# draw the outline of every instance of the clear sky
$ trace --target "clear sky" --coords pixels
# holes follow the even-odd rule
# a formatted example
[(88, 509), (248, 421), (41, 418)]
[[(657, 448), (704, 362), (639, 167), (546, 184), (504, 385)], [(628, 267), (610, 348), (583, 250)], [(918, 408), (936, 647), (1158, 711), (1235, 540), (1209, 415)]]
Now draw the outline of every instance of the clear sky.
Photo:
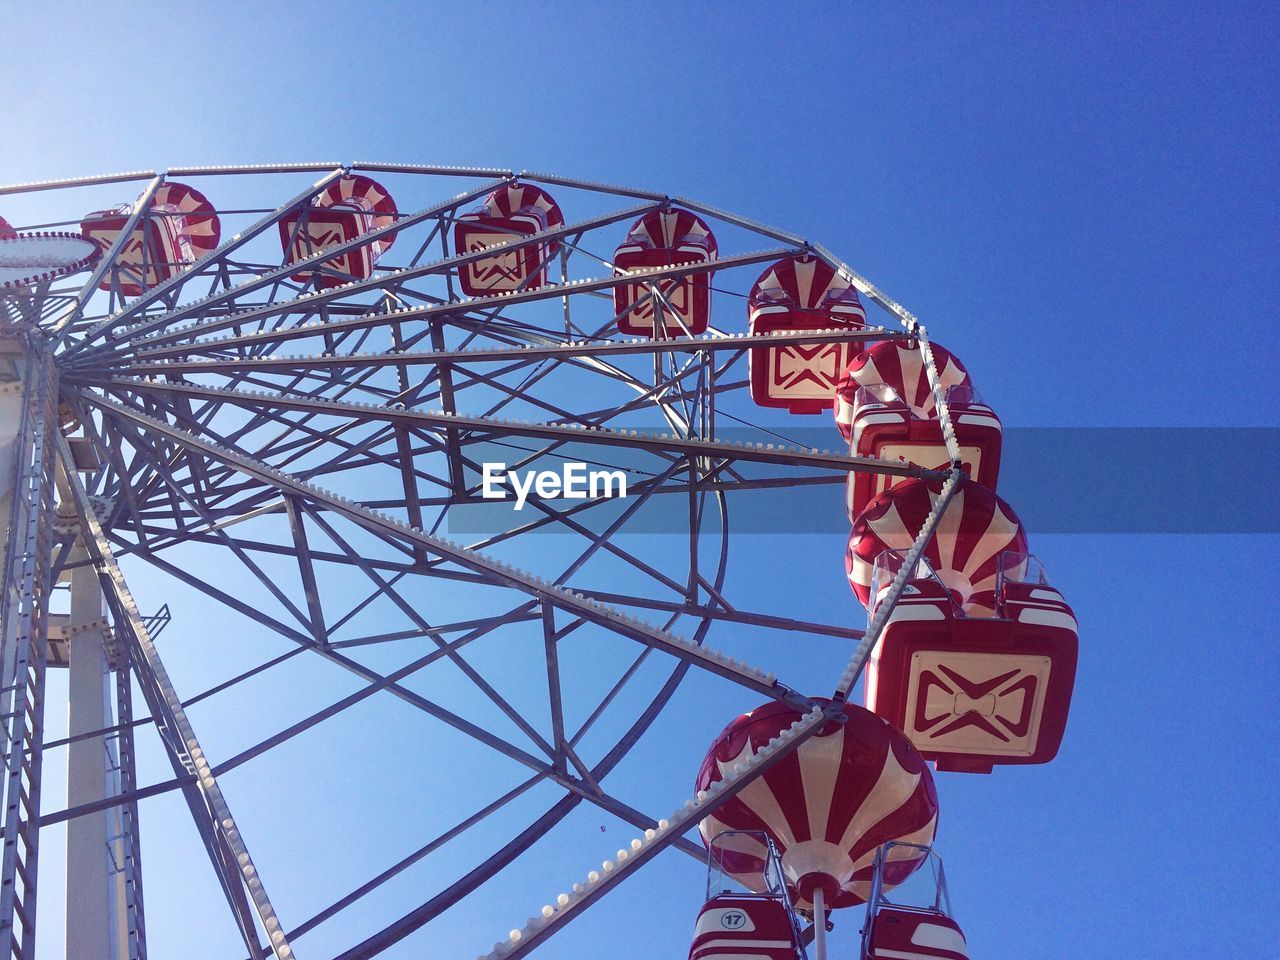
[[(1277, 426), (1273, 333), (1277, 280), (1278, 18), (1266, 5), (961, 5), (591, 4), (92, 4), (49, 2), (0, 8), (0, 182), (183, 164), (362, 159), (510, 166), (683, 193), (791, 229), (826, 245), (911, 308), (965, 364), (1010, 427)], [(978, 958), (1274, 957), (1280, 943), (1266, 907), (1277, 891), (1275, 812), (1276, 536), (1035, 534), (1031, 543), (1079, 614), (1082, 656), (1066, 743), (1054, 764), (979, 777), (939, 774), (940, 838), (958, 917)], [(403, 781), (397, 811), (443, 803), (438, 771), (393, 754), (382, 741), (413, 736), (373, 706), (312, 752), (292, 751), (237, 791), (288, 791), (298, 826), (281, 828), (238, 808), (257, 857), (295, 915), (319, 907), (413, 846), (404, 823), (365, 799), (371, 776)], [(538, 956), (683, 957), (703, 884), (690, 858), (670, 852), (553, 940)], [(143, 806), (153, 956), (239, 957), (208, 868), (172, 796)], [(405, 943), (393, 957), (475, 956), (631, 834), (614, 826), (554, 853), (538, 890), (495, 883), (481, 911)], [(772, 610), (861, 625), (837, 567), (838, 535), (791, 539), (789, 577), (770, 571), (778, 541), (746, 537), (735, 560)], [(137, 572), (144, 609), (170, 599), (178, 617), (160, 645), (184, 694), (283, 648), (212, 620), (194, 597)], [(661, 815), (683, 797), (678, 764), (691, 785), (703, 744), (736, 709), (693, 683), (638, 751), (625, 787)], [(350, 686), (303, 688), (284, 679), (261, 684), (261, 727), (212, 708), (194, 719), (228, 750), (270, 730)], [(1137, 462), (1110, 448), (1111, 481), (1163, 500), (1185, 472), (1181, 462)], [(370, 925), (418, 902), (409, 888), (367, 906)], [(61, 891), (50, 890), (41, 903), (46, 922), (62, 910)], [(1227, 481), (1204, 484), (1204, 498), (1233, 498)], [(1045, 484), (1063, 483), (1072, 462), (1048, 470)], [(361, 823), (358, 856), (343, 831)], [(860, 918), (836, 918), (846, 935)]]

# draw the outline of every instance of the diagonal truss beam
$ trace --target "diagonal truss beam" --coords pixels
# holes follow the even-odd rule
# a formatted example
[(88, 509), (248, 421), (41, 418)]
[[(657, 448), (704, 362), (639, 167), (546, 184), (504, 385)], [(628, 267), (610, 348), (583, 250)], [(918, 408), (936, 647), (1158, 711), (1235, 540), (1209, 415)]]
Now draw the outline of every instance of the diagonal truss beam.
[(548, 903), (524, 929), (513, 930), (508, 940), (490, 955), (512, 960), (525, 956), (556, 933), (665, 849), (680, 840), (703, 819), (743, 790), (832, 721), (840, 722), (842, 707), (834, 705), (825, 712), (818, 706), (809, 711), (778, 739), (755, 754), (743, 768), (717, 783), (712, 794), (700, 794), (671, 816), (618, 852), (618, 859), (605, 861), (601, 872), (593, 871), (585, 878), (586, 882), (573, 885), (573, 894), (565, 893), (552, 904)]
[(472, 572), (580, 616), (608, 630), (670, 654), (762, 694), (807, 709), (810, 700), (778, 682), (776, 678), (634, 618), (549, 581), (456, 543), (418, 530), (387, 515), (379, 513), (325, 489), (297, 479), (248, 456), (216, 445), (116, 401), (94, 397), (91, 402), (113, 415), (135, 423), (186, 448), (277, 488), (282, 494), (292, 494), (338, 514), (375, 533), (401, 541), (411, 548), (416, 546)]

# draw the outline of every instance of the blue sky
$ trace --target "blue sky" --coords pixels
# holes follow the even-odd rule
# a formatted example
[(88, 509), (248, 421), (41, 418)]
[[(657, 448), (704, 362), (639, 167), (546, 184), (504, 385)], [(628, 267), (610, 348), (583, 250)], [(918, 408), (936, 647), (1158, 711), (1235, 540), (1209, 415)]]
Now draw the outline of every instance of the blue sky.
[[(712, 4), (458, 5), (363, 3), (90, 6), (56, 2), (6, 11), (6, 66), (0, 81), (0, 182), (182, 164), (361, 159), (509, 166), (682, 193), (791, 229), (826, 245), (911, 308), (967, 366), (1008, 426), (1277, 426), (1271, 315), (1280, 293), (1277, 272), (1277, 23), (1264, 5), (1069, 7)], [(977, 957), (1175, 957), (1275, 955), (1280, 941), (1256, 911), (1277, 889), (1271, 749), (1276, 733), (1276, 537), (1035, 535), (1031, 543), (1075, 607), (1082, 626), (1081, 666), (1065, 746), (1053, 765), (978, 777), (940, 775), (940, 841), (957, 913)], [(315, 885), (336, 896), (406, 848), (361, 793), (368, 776), (405, 777), (404, 807), (439, 802), (429, 771), (370, 744), (365, 772), (339, 747), (286, 753), (281, 769), (315, 813), (296, 837), (241, 810), (285, 890)], [(697, 866), (672, 853), (553, 940), (539, 956), (567, 958), (600, 952), (604, 937), (617, 958), (682, 955), (703, 888)], [(210, 873), (171, 799), (154, 802), (147, 850), (155, 955), (231, 956), (224, 918), (193, 914), (205, 935), (195, 942), (166, 885), (213, 893)], [(787, 543), (796, 564), (781, 578), (767, 564), (779, 542), (744, 536), (738, 575), (757, 585), (765, 607), (860, 625), (838, 568), (839, 536), (811, 535)], [(496, 885), (468, 935), (439, 932), (389, 956), (473, 956), (605, 855), (624, 834), (610, 829), (557, 852), (541, 893)], [(184, 693), (284, 648), (195, 634), (208, 615), (189, 591), (172, 592), (177, 619), (161, 646)], [(646, 773), (687, 762), (690, 784), (703, 748), (680, 739), (729, 721), (738, 703), (692, 683), (637, 753), (630, 786), (644, 796)], [(261, 685), (262, 732), (342, 689), (293, 685), (283, 678)], [(1153, 500), (1178, 479), (1179, 464), (1117, 460), (1113, 483), (1146, 485)], [(321, 832), (357, 818), (369, 847)], [(310, 842), (335, 849), (291, 867), (286, 854)], [(209, 709), (207, 740), (237, 721)], [(376, 906), (389, 913), (415, 902), (409, 889)], [(399, 722), (370, 706), (351, 725)], [(139, 589), (165, 590), (156, 577), (138, 572)], [(59, 892), (51, 891), (41, 910), (61, 911)]]

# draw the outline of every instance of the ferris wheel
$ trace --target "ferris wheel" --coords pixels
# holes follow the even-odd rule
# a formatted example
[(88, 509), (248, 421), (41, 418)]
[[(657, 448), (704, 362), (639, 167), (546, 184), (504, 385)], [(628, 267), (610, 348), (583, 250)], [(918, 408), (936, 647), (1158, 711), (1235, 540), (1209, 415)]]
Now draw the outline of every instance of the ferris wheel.
[[(995, 495), (1001, 427), (957, 358), (935, 345), (910, 313), (819, 244), (686, 198), (527, 172), (372, 163), (178, 168), (0, 188), (0, 306), (1, 503), (8, 532), (4, 621), (5, 812), (0, 931), (15, 959), (36, 956), (36, 896), (41, 832), (66, 823), (68, 894), (80, 906), (66, 925), (69, 955), (146, 958), (142, 852), (148, 798), (181, 796), (249, 957), (374, 957), (462, 907), (496, 876), (539, 861), (542, 837), (582, 827), (574, 813), (592, 808), (634, 828), (635, 840), (548, 898), (529, 920), (478, 935), (476, 953), (522, 957), (666, 849), (686, 852), (741, 879), (808, 842), (809, 867), (783, 884), (788, 909), (821, 944), (827, 906), (878, 899), (904, 865), (927, 863), (938, 805), (924, 760), (958, 772), (1052, 759), (1062, 735), (1075, 667), (1074, 619), (1039, 572), (1013, 509)], [(503, 768), (490, 797), (426, 820), (427, 834), (305, 916), (283, 914), (270, 889), (282, 867), (260, 859), (226, 781), (374, 698), (392, 698), (461, 745), (441, 781)], [(871, 613), (866, 630), (759, 607), (737, 578), (734, 531), (755, 492), (847, 486), (850, 587)], [(839, 766), (857, 751), (829, 748), (835, 728), (883, 741), (880, 762), (916, 779), (878, 823), (916, 798), (917, 815), (891, 834), (841, 828), (847, 877), (814, 852), (822, 837), (790, 835), (758, 810), (787, 805), (781, 771), (825, 750)], [(686, 802), (672, 813), (633, 807), (609, 783), (691, 678), (732, 686), (769, 705), (742, 736), (718, 739)], [(226, 617), (174, 631), (256, 630), (276, 641), (259, 659), (198, 689), (176, 689), (154, 640), (170, 620), (164, 597), (135, 596), (120, 565), (199, 596)], [(265, 691), (301, 662), (354, 679), (301, 717), (267, 727), (233, 753), (209, 747), (192, 711), (249, 685)], [(825, 690), (799, 689), (778, 651), (797, 633), (848, 641), (851, 659)], [(412, 906), (371, 925), (360, 906), (421, 864), (433, 865)], [(70, 727), (59, 741), (44, 736), (48, 672), (67, 667)], [(40, 796), (45, 752), (68, 751), (68, 804)], [(140, 728), (153, 725), (169, 771), (144, 783), (138, 760)], [(747, 833), (724, 858), (691, 836), (698, 824)], [(477, 838), (469, 861), (440, 852), (466, 836)], [(868, 711), (846, 704), (866, 672)], [(308, 950), (322, 929), (338, 949)]]

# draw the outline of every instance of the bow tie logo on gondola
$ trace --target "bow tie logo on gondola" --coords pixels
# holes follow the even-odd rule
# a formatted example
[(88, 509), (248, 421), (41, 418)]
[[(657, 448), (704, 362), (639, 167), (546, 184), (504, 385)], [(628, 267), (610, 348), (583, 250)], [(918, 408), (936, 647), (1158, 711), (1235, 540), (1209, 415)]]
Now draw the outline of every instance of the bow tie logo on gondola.
[(132, 264), (141, 264), (145, 256), (145, 241), (141, 235), (135, 232), (122, 246), (118, 255), (118, 260)]
[[(690, 318), (689, 299), (690, 283), (686, 280), (676, 282), (673, 286), (659, 284), (659, 289), (667, 304), (684, 320), (688, 322)], [(639, 296), (648, 297), (633, 312), (634, 318), (652, 321), (654, 314), (654, 307), (657, 299), (647, 287), (639, 287)]]
[(972, 681), (940, 663), (936, 670), (925, 670), (920, 677), (920, 693), (914, 717), (915, 728), (935, 740), (969, 728), (976, 728), (1004, 743), (1025, 737), (1029, 731), (1039, 678), (1021, 669), (1014, 669), (984, 681)]
[(345, 239), (343, 232), (336, 227), (313, 224), (307, 231), (307, 242), (313, 250), (322, 250), (340, 243)]
[[(143, 227), (139, 225), (122, 243), (116, 257), (117, 266), (135, 268), (141, 266), (145, 261), (153, 273), (158, 261), (162, 262), (166, 259), (151, 248), (143, 231)], [(91, 234), (93, 240), (102, 252), (108, 250), (115, 241), (116, 234), (110, 231), (96, 232)], [(128, 270), (130, 276), (137, 275), (138, 270)]]
[[(485, 284), (494, 279), (510, 279), (518, 281), (524, 279), (520, 250), (495, 255), (472, 263), (469, 268), (476, 283)], [(485, 249), (488, 245), (483, 237), (472, 241), (466, 252), (473, 253)]]
[(795, 346), (777, 349), (776, 386), (785, 389), (793, 389), (809, 380), (822, 387), (834, 389), (839, 374), (838, 365), (840, 354), (825, 344), (813, 347)]

